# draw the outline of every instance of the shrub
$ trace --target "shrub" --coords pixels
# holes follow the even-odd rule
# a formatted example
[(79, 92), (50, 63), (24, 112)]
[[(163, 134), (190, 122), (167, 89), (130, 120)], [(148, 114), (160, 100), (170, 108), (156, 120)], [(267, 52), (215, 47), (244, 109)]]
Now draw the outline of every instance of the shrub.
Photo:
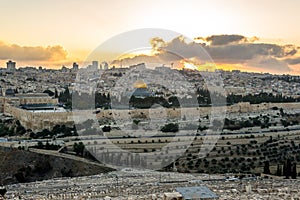
[(161, 131), (164, 132), (178, 132), (179, 130), (179, 125), (176, 123), (170, 123), (168, 124), (167, 124), (161, 128)]

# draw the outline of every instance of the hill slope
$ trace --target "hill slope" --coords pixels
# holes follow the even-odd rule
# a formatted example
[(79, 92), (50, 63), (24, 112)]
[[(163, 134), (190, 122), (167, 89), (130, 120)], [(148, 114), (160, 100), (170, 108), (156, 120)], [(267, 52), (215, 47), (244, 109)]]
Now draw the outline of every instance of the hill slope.
[(114, 170), (109, 168), (83, 163), (79, 161), (69, 160), (71, 159), (57, 157), (48, 155), (44, 155), (26, 151), (22, 150), (0, 150), (0, 185), (3, 184), (4, 185), (21, 182), (29, 182), (48, 179), (59, 177), (70, 177), (90, 175), (108, 172)]

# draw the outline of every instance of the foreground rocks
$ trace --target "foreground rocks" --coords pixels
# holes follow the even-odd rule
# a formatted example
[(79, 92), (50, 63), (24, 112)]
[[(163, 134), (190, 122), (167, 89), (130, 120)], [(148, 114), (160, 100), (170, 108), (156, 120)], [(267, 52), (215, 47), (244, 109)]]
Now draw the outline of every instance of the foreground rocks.
[(117, 171), (106, 174), (102, 174), (91, 176), (71, 178), (61, 178), (31, 183), (7, 185), (6, 199), (38, 199), (42, 200), (49, 199), (117, 199), (121, 200), (129, 199), (133, 200), (142, 199), (165, 199), (164, 194), (175, 192), (176, 187), (199, 186), (206, 186), (218, 195), (220, 199), (273, 199), (300, 199), (300, 181), (296, 180), (240, 180), (231, 182), (227, 181), (220, 181), (224, 176), (197, 174), (198, 175), (163, 172), (159, 172), (143, 170), (143, 171), (128, 169), (127, 170)]

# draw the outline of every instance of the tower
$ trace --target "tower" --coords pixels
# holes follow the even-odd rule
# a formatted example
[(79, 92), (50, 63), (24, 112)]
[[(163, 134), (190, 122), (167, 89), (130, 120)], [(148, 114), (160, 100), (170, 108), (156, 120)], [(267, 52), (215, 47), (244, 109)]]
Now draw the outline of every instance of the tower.
[(75, 61), (73, 64), (73, 68), (71, 69), (75, 70), (78, 70), (79, 66)]
[(10, 71), (14, 71), (16, 68), (16, 62), (14, 62), (10, 60), (6, 63), (7, 65), (7, 70)]
[(98, 62), (99, 61), (92, 61), (93, 70), (94, 68), (95, 70), (98, 69), (98, 65), (99, 67)]
[(104, 61), (105, 62), (102, 62), (103, 69), (106, 70), (107, 70), (109, 66), (108, 67), (108, 63)]

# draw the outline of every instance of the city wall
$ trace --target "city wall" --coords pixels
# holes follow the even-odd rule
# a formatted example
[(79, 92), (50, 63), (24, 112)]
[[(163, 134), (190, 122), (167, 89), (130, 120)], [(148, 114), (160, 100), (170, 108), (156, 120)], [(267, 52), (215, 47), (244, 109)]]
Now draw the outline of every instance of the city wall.
[[(4, 113), (12, 116), (19, 120), (24, 127), (31, 130), (35, 131), (39, 131), (45, 129), (50, 129), (57, 124), (64, 124), (71, 127), (74, 123), (73, 119), (74, 120), (77, 116), (77, 122), (95, 118), (101, 119), (130, 120), (135, 118), (139, 118), (164, 119), (171, 119), (180, 118), (193, 119), (201, 117), (205, 117), (207, 115), (211, 115), (213, 109), (209, 107), (192, 108), (172, 109), (174, 108), (166, 109), (161, 108), (155, 109), (147, 109), (125, 110), (103, 110), (97, 114), (92, 114), (92, 111), (78, 111), (73, 112), (69, 111), (63, 112), (34, 112), (22, 109), (14, 106), (8, 103), (5, 103), (4, 108)], [(246, 102), (242, 102), (225, 108), (227, 113), (236, 113), (257, 112), (270, 109), (276, 107), (286, 109), (300, 109), (300, 103), (270, 103), (254, 104), (250, 104)], [(215, 107), (213, 112), (214, 112), (218, 118), (218, 114), (224, 112), (224, 107)]]
[(171, 119), (179, 118), (183, 118), (185, 116), (188, 120), (188, 117), (204, 117), (213, 113), (217, 115), (225, 111), (228, 113), (240, 113), (253, 112), (257, 112), (270, 109), (276, 107), (286, 109), (300, 109), (300, 103), (271, 103), (251, 104), (248, 102), (243, 102), (229, 106), (223, 107), (214, 107), (213, 109), (210, 107), (188, 108), (175, 109), (169, 108), (171, 109), (146, 109), (124, 110), (104, 110), (97, 114), (97, 118), (117, 119), (138, 118), (162, 118), (167, 117)]
[(23, 126), (27, 129), (30, 129), (34, 131), (40, 131), (44, 129), (52, 129), (55, 125), (60, 124), (64, 124), (68, 126), (74, 125), (73, 124), (72, 112), (34, 112), (22, 109), (9, 104), (5, 104), (4, 110), (4, 114), (13, 116), (14, 117), (20, 121)]

